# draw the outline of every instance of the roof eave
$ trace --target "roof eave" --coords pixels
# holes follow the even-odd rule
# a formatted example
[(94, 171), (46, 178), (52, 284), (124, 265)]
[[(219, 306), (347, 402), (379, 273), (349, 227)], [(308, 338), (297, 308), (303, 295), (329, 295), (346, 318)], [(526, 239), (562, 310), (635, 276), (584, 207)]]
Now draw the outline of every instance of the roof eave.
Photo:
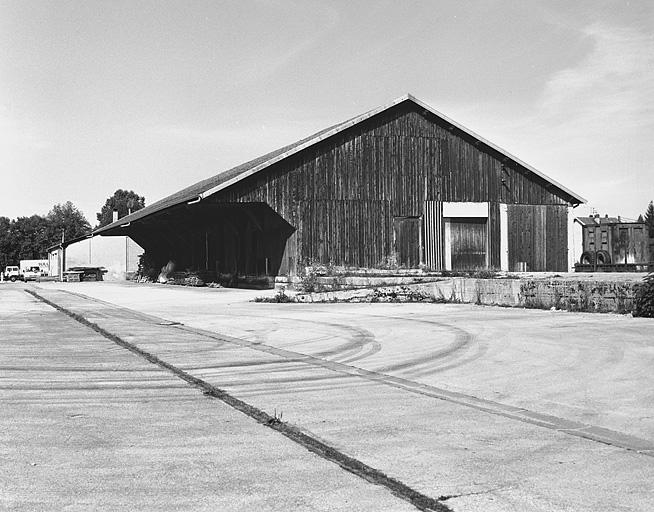
[(483, 144), (506, 157), (545, 181), (551, 184), (570, 197), (570, 203), (574, 206), (587, 202), (587, 200), (513, 155), (507, 151), (484, 138), (408, 93), (391, 102), (363, 114), (345, 123), (338, 125), (333, 129), (305, 142), (288, 151), (258, 165), (231, 179), (217, 185), (200, 194), (201, 199), (208, 197), (284, 159), (368, 119), (405, 101), (411, 101), (452, 126), (474, 138)]
[(378, 107), (348, 121), (338, 125), (332, 129), (297, 146), (258, 165), (231, 179), (217, 185), (200, 194), (201, 199), (208, 197), (268, 167), (324, 140), (366, 120), (382, 112), (407, 100), (416, 101), (409, 93), (399, 98), (388, 104)]
[(577, 204), (587, 203), (586, 199), (539, 171), (537, 169), (511, 154), (507, 151), (484, 138), (473, 131), (462, 125), (418, 99), (408, 94), (405, 99), (409, 99), (424, 109), (447, 122), (457, 129), (466, 133), (476, 139), (483, 144), (496, 151), (523, 167), (542, 179), (550, 183), (577, 201)]
[(122, 218), (115, 222), (92, 231), (92, 235), (101, 235), (126, 226), (131, 222), (169, 208), (189, 201), (197, 202), (228, 188), (242, 180), (259, 172), (266, 168), (368, 119), (406, 101), (410, 101), (462, 132), (477, 140), (489, 148), (517, 164), (558, 189), (563, 194), (568, 196), (568, 202), (574, 206), (587, 202), (586, 199), (514, 156), (507, 151), (487, 140), (408, 93), (391, 102), (364, 113), (350, 120), (335, 126), (331, 129), (307, 140), (303, 143), (260, 163), (253, 167), (239, 174), (200, 193), (182, 197), (176, 202), (160, 208), (155, 208), (150, 212), (143, 214), (149, 209), (147, 207)]

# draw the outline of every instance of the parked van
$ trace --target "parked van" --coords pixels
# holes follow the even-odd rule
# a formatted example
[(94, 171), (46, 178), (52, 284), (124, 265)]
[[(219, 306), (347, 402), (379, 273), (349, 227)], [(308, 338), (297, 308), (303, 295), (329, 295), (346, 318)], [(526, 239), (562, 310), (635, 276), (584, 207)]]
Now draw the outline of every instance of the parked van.
[(18, 266), (6, 266), (4, 272), (4, 279), (14, 282), (18, 280), (22, 280), (23, 278), (21, 274)]

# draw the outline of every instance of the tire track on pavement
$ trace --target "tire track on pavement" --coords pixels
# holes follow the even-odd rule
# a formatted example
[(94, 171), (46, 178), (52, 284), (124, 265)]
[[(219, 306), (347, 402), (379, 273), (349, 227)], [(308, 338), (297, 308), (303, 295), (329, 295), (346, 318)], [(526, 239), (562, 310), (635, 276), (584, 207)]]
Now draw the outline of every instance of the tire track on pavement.
[[(154, 364), (172, 373), (180, 379), (202, 391), (205, 396), (217, 399), (252, 418), (261, 424), (274, 430), (319, 456), (338, 465), (345, 470), (358, 476), (374, 484), (385, 487), (394, 495), (410, 503), (419, 510), (429, 512), (452, 512), (452, 510), (440, 501), (417, 491), (398, 480), (344, 453), (322, 441), (281, 420), (276, 415), (272, 416), (257, 408), (200, 379), (123, 339), (88, 320), (83, 316), (53, 302), (32, 290), (24, 289), (27, 293), (38, 299), (124, 348)], [(180, 327), (174, 324), (173, 328)]]
[[(168, 327), (218, 342), (231, 344), (276, 356), (288, 361), (298, 362), (317, 367), (321, 367), (341, 374), (362, 378), (369, 381), (383, 384), (410, 392), (446, 401), (485, 412), (557, 431), (561, 433), (637, 452), (649, 456), (654, 456), (654, 442), (605, 428), (563, 418), (497, 402), (454, 391), (450, 391), (396, 376), (381, 373), (272, 346), (253, 341), (228, 336), (180, 324)], [(58, 309), (63, 311), (89, 326), (96, 326), (76, 313), (70, 312), (36, 293), (30, 290), (25, 290), (29, 293)], [(160, 324), (162, 319), (149, 315), (128, 310), (132, 319), (153, 322)], [(69, 294), (80, 298), (78, 294), (63, 291), (60, 293)], [(112, 304), (101, 301), (96, 301), (112, 308)], [(94, 298), (82, 297), (86, 300), (93, 302)], [(117, 307), (122, 312), (126, 308)]]

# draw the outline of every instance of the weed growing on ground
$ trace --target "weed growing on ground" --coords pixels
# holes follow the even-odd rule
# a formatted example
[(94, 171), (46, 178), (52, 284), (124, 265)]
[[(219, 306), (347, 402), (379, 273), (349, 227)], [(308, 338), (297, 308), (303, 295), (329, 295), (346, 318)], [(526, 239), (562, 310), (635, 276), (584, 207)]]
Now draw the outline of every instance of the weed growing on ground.
[(298, 290), (302, 291), (306, 293), (310, 293), (323, 291), (323, 287), (318, 280), (318, 273), (311, 267), (300, 279), (300, 281), (297, 286)]
[(276, 294), (272, 297), (266, 297), (258, 296), (260, 297), (255, 297), (254, 302), (263, 303), (286, 303), (295, 302), (294, 298), (286, 294), (286, 291), (284, 287), (281, 287)]
[(375, 289), (368, 295), (361, 297), (354, 297), (350, 299), (345, 299), (341, 302), (358, 302), (381, 303), (400, 303), (419, 302), (440, 303), (447, 302), (444, 298), (440, 299), (432, 296), (424, 291), (412, 289), (407, 287), (402, 287), (395, 289)]
[(481, 269), (477, 270), (444, 270), (439, 272), (442, 277), (468, 277), (478, 279), (494, 279), (500, 277), (497, 271), (493, 269)]
[(469, 277), (480, 279), (492, 279), (496, 278), (498, 274), (495, 270), (489, 269), (481, 269), (483, 270), (478, 270), (471, 273)]
[(283, 413), (280, 409), (279, 414), (278, 413), (275, 407), (273, 414), (273, 416), (266, 422), (270, 425), (277, 425), (283, 422)]
[(185, 278), (184, 277), (183, 284), (186, 286), (192, 286), (197, 287), (204, 286), (205, 284), (203, 280), (198, 276), (194, 275), (192, 275)]

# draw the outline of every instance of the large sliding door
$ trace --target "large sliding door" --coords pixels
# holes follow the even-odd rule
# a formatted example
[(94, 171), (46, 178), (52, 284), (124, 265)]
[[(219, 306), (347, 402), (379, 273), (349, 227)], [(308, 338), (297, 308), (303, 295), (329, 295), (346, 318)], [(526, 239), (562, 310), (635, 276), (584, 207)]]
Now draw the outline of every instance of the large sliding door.
[(449, 236), (451, 267), (452, 270), (471, 270), (487, 268), (487, 219), (481, 218), (451, 218), (446, 220), (446, 230)]
[(524, 205), (512, 204), (507, 206), (508, 250), (509, 271), (566, 271), (568, 267), (567, 256), (568, 243), (567, 220), (567, 205)]

